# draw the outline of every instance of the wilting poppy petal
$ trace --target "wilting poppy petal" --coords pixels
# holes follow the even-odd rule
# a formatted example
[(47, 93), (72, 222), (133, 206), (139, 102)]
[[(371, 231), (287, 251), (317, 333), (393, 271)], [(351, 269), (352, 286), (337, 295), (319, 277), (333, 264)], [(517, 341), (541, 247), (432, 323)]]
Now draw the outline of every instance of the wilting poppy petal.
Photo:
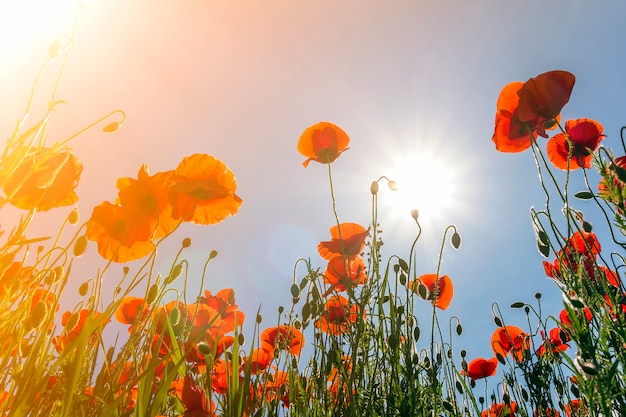
[(338, 226), (334, 226), (330, 228), (332, 241), (321, 242), (318, 246), (318, 252), (323, 258), (329, 260), (334, 257), (344, 255), (350, 257), (359, 255), (363, 251), (365, 244), (365, 240), (369, 233), (369, 229), (366, 230), (363, 226), (355, 223), (342, 223)]
[(217, 223), (237, 213), (242, 201), (235, 193), (236, 189), (236, 183), (234, 175), (226, 165), (214, 157), (204, 154), (195, 154), (184, 158), (175, 170), (174, 182), (169, 191), (169, 201), (172, 207), (172, 217), (205, 225)]
[(555, 119), (559, 114), (564, 105), (568, 103), (575, 81), (575, 76), (567, 71), (556, 70), (546, 72), (528, 80), (519, 91), (519, 120), (523, 122), (529, 122), (539, 119), (548, 120)]
[(17, 208), (28, 210), (46, 211), (58, 207), (71, 205), (77, 201), (78, 197), (75, 192), (83, 166), (78, 159), (69, 149), (54, 149), (41, 147), (32, 149), (21, 161), (14, 171), (8, 173), (4, 179), (0, 179), (0, 184), (4, 191), (6, 200)]
[(496, 357), (487, 360), (483, 358), (477, 358), (473, 360), (468, 364), (467, 368), (467, 372), (462, 372), (473, 380), (484, 378), (495, 375), (497, 369), (498, 361)]
[(591, 168), (592, 153), (597, 150), (598, 146), (605, 136), (603, 133), (603, 128), (601, 124), (591, 119), (578, 119), (576, 120), (568, 120), (565, 125), (565, 130), (569, 139), (562, 133), (555, 135), (548, 141), (547, 150), (549, 159), (557, 168), (565, 170), (568, 169), (574, 170), (580, 168)]
[(300, 137), (297, 146), (298, 151), (304, 156), (308, 158), (302, 165), (307, 168), (309, 161), (316, 161), (322, 163), (330, 163), (336, 160), (342, 152), (346, 151), (350, 140), (347, 134), (340, 127), (328, 122), (320, 122), (304, 130)]

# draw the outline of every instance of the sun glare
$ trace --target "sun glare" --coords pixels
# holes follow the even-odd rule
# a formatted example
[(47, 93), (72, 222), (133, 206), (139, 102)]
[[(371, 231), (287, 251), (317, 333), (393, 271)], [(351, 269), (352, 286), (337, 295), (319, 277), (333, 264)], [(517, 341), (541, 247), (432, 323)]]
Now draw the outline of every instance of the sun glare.
[(4, 59), (13, 59), (18, 55), (25, 55), (32, 54), (29, 50), (43, 38), (49, 44), (62, 34), (61, 27), (66, 31), (73, 19), (76, 8), (80, 5), (80, 0), (27, 0), (19, 1), (12, 1), (0, 2), (0, 56)]
[(387, 177), (397, 183), (398, 190), (387, 194), (384, 199), (397, 215), (408, 216), (411, 210), (417, 209), (419, 214), (419, 221), (423, 224), (432, 221), (454, 206), (454, 187), (455, 181), (453, 169), (447, 164), (432, 155), (407, 155), (396, 160)]

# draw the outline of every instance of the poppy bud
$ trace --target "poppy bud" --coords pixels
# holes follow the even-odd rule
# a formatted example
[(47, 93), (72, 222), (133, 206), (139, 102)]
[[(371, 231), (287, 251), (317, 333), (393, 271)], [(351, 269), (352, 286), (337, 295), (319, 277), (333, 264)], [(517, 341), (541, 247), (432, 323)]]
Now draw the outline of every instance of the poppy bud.
[(182, 245), (183, 248), (188, 248), (191, 244), (192, 242), (190, 238), (188, 237), (187, 237), (183, 240)]
[(75, 207), (69, 214), (67, 219), (69, 224), (74, 225), (76, 225), (77, 224), (79, 220), (79, 216), (78, 209)]
[(388, 186), (392, 191), (396, 191), (398, 190), (398, 186), (397, 182), (391, 180), (389, 181), (388, 182)]
[(412, 218), (416, 221), (418, 220), (418, 217), (419, 213), (417, 209), (412, 209), (410, 213)]
[(378, 181), (373, 181), (371, 185), (370, 190), (373, 195), (376, 195), (378, 192), (379, 186)]

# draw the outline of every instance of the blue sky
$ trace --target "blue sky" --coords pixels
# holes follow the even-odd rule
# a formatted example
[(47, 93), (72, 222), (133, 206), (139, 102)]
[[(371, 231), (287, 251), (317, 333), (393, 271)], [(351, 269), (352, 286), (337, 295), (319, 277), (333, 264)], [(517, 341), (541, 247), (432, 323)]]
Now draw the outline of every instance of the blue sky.
[[(274, 317), (277, 305), (290, 303), (289, 289), (294, 261), (299, 257), (311, 257), (315, 265), (325, 266), (316, 250), (317, 242), (328, 239), (333, 219), (325, 167), (313, 163), (305, 170), (295, 145), (302, 130), (323, 119), (340, 125), (351, 138), (350, 148), (333, 165), (340, 220), (367, 224), (370, 220), (370, 182), (394, 171), (398, 158), (424, 154), (445, 164), (454, 180), (453, 202), (425, 227), (419, 250), (418, 272), (434, 272), (442, 232), (447, 224), (456, 224), (464, 242), (460, 251), (445, 250), (442, 271), (455, 282), (455, 299), (442, 317), (460, 316), (466, 332), (455, 345), (469, 349), (469, 356), (490, 356), (488, 339), (495, 328), (491, 316), (491, 303), (500, 302), (509, 323), (523, 325), (520, 315), (507, 309), (511, 301), (532, 301), (534, 292), (543, 292), (546, 312), (559, 313), (560, 293), (544, 274), (529, 217), (530, 206), (542, 207), (544, 202), (531, 153), (498, 154), (491, 141), (496, 100), (501, 88), (510, 81), (522, 81), (552, 69), (565, 69), (577, 75), (576, 85), (562, 118), (591, 117), (604, 124), (608, 147), (618, 146), (620, 128), (626, 121), (626, 30), (623, 24), (626, 5), (616, 0), (591, 3), (584, 1), (393, 1), (219, 1), (87, 0), (79, 18), (75, 47), (67, 64), (58, 97), (68, 102), (54, 114), (49, 139), (63, 138), (114, 109), (123, 109), (129, 117), (122, 130), (110, 137), (93, 130), (72, 143), (85, 166), (79, 189), (81, 211), (85, 219), (95, 204), (115, 198), (115, 178), (136, 175), (140, 165), (147, 162), (152, 172), (173, 169), (184, 156), (206, 152), (224, 161), (236, 175), (243, 204), (238, 215), (212, 227), (184, 226), (175, 242), (189, 235), (195, 243), (186, 254), (198, 272), (211, 249), (220, 252), (209, 270), (206, 289), (234, 288), (240, 306), (252, 316), (261, 303), (264, 316)], [(8, 137), (23, 109), (34, 75), (45, 60), (49, 42), (69, 29), (67, 17), (48, 14), (41, 25), (36, 7), (21, 11), (4, 5), (5, 22), (26, 22), (2, 33), (0, 80), (0, 130)], [(385, 203), (391, 192), (382, 188), (380, 198), (385, 255), (407, 256), (415, 231), (407, 206), (404, 211)], [(43, 78), (37, 106), (45, 105), (53, 76)], [(96, 256), (81, 261), (86, 275)], [(169, 253), (164, 249), (162, 268), (167, 265)]]

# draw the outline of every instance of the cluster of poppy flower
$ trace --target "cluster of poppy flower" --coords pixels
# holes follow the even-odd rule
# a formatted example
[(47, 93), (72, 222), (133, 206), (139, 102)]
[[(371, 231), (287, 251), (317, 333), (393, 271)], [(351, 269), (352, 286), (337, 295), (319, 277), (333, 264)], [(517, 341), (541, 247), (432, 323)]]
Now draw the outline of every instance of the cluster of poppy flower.
[[(498, 151), (505, 152), (520, 152), (530, 147), (540, 136), (548, 138), (547, 130), (555, 129), (560, 123), (560, 112), (569, 100), (575, 81), (574, 75), (566, 71), (556, 70), (543, 73), (525, 82), (511, 82), (502, 89), (498, 98), (494, 132), (492, 139)], [(548, 158), (558, 169), (590, 168), (593, 153), (604, 138), (602, 125), (596, 121), (584, 117), (574, 120), (568, 120), (565, 124), (564, 133), (559, 133), (550, 138), (547, 146)]]
[(106, 201), (94, 208), (87, 224), (87, 239), (97, 242), (99, 254), (106, 259), (116, 262), (126, 262), (144, 257), (155, 249), (155, 242), (171, 233), (180, 223), (189, 221), (198, 224), (207, 225), (217, 223), (237, 212), (243, 201), (235, 194), (236, 188), (235, 177), (225, 164), (210, 155), (202, 154), (194, 154), (183, 159), (175, 170), (150, 175), (146, 165), (141, 166), (137, 178), (122, 178), (117, 181), (118, 196), (114, 203)]
[[(324, 304), (323, 313), (315, 323), (320, 330), (334, 335), (346, 332), (360, 314), (365, 315), (364, 311), (358, 312), (355, 305), (351, 305), (346, 297), (336, 293), (353, 290), (357, 286), (366, 282), (367, 278), (365, 264), (361, 256), (369, 230), (356, 223), (343, 223), (330, 228), (331, 240), (318, 244), (318, 252), (328, 263), (322, 278), (329, 287), (324, 296), (334, 293)], [(306, 168), (311, 160), (328, 165), (333, 162), (346, 150), (349, 143), (349, 137), (342, 129), (330, 122), (320, 122), (307, 128), (300, 136), (297, 147), (298, 151), (307, 158), (303, 164)], [(411, 289), (440, 309), (446, 309), (450, 304), (453, 294), (453, 283), (447, 275), (425, 274), (407, 284)]]
[[(155, 374), (155, 378), (161, 378), (168, 359), (174, 346), (179, 346), (189, 367), (198, 375), (210, 375), (210, 384), (200, 383), (189, 374), (180, 376), (172, 382), (172, 390), (183, 405), (186, 413), (204, 412), (214, 416), (215, 406), (213, 394), (223, 395), (227, 393), (230, 379), (237, 376), (242, 382), (244, 377), (266, 372), (278, 356), (278, 351), (284, 351), (293, 356), (299, 356), (304, 344), (304, 339), (300, 329), (290, 325), (282, 325), (266, 328), (260, 335), (260, 346), (242, 359), (239, 369), (233, 369), (233, 362), (224, 358), (224, 353), (233, 346), (236, 337), (242, 337), (240, 332), (246, 316), (235, 304), (233, 289), (224, 289), (213, 295), (208, 291), (194, 303), (186, 304), (180, 301), (172, 301), (151, 310), (150, 305), (144, 298), (130, 296), (123, 299), (116, 311), (115, 318), (121, 323), (130, 325), (129, 333), (135, 325), (143, 326), (149, 320), (155, 327), (153, 346), (154, 355), (161, 363)], [(286, 372), (275, 370), (270, 378), (266, 378), (266, 384), (256, 386), (256, 391), (251, 383), (250, 406), (262, 400), (267, 401), (279, 393), (284, 405), (289, 405), (289, 395), (283, 391), (289, 385)], [(132, 398), (128, 404), (131, 409), (134, 403)], [(179, 317), (172, 323), (172, 317)], [(181, 340), (177, 340), (181, 335), (185, 337)], [(172, 337), (178, 338), (174, 343)]]

